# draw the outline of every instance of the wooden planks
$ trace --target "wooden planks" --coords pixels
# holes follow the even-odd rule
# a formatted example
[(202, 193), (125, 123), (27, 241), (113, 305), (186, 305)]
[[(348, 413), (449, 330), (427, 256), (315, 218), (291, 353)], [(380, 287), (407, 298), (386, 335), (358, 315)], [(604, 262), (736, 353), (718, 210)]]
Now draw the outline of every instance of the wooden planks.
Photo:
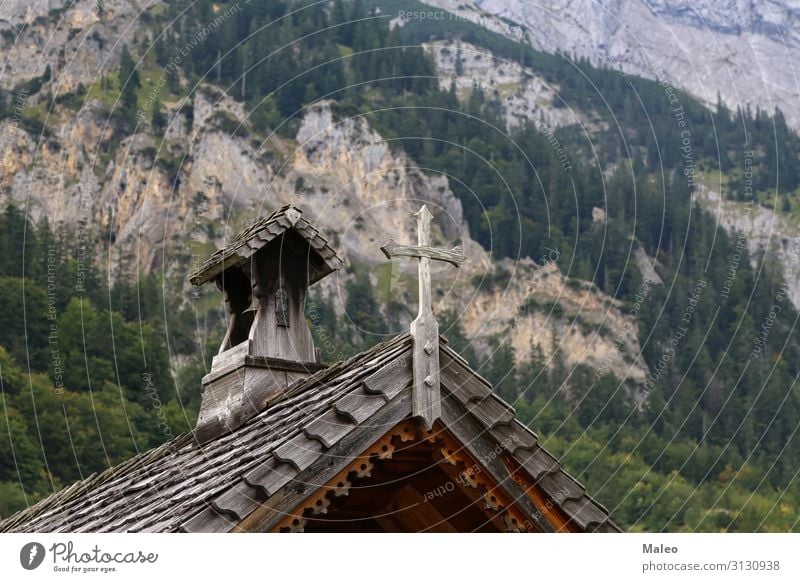
[(287, 515), (293, 515), (295, 510), (286, 510), (300, 505), (314, 493), (335, 477), (367, 448), (380, 439), (383, 434), (400, 421), (408, 417), (411, 411), (410, 394), (402, 391), (397, 397), (382, 408), (366, 422), (366, 430), (354, 431), (345, 437), (316, 462), (296, 476), (298, 487), (282, 488), (273, 495), (259, 508), (239, 524), (238, 531), (271, 531), (276, 524), (285, 519)]
[(239, 265), (256, 252), (288, 230), (298, 232), (319, 257), (318, 266), (309, 282), (311, 284), (341, 267), (343, 263), (334, 250), (316, 228), (302, 216), (302, 211), (291, 205), (285, 205), (269, 216), (254, 223), (236, 235), (229, 246), (214, 253), (188, 278), (193, 285), (201, 285), (214, 278), (227, 268)]
[(578, 500), (584, 495), (585, 491), (581, 485), (562, 471), (555, 471), (557, 472), (543, 476), (537, 484), (550, 498), (560, 504), (567, 500)]
[(387, 402), (382, 396), (366, 394), (362, 391), (357, 391), (340, 398), (333, 406), (335, 411), (347, 418), (354, 424), (360, 424), (382, 407)]
[(370, 376), (364, 379), (363, 384), (365, 392), (369, 394), (380, 395), (388, 401), (392, 399), (404, 388), (408, 386), (412, 379), (411, 364), (412, 357), (411, 354), (403, 354), (387, 364), (382, 368)]
[(560, 467), (558, 461), (543, 449), (537, 446), (535, 449), (518, 451), (515, 457), (536, 482), (545, 475), (557, 471)]
[(445, 400), (443, 404), (443, 414), (442, 421), (449, 431), (481, 465), (509, 498), (513, 499), (528, 516), (535, 527), (544, 532), (550, 532), (554, 530), (547, 520), (541, 515), (525, 493), (515, 481), (502, 461), (498, 450), (502, 450), (490, 437), (491, 433), (487, 431), (458, 403), (452, 400)]
[(320, 457), (324, 449), (323, 444), (314, 439), (310, 439), (303, 434), (299, 434), (275, 450), (273, 456), (280, 461), (291, 464), (298, 472), (304, 470)]
[(537, 436), (517, 421), (506, 424), (500, 424), (494, 427), (490, 431), (495, 441), (511, 454), (515, 454), (519, 450), (531, 450), (536, 447), (538, 441)]
[(515, 415), (514, 411), (511, 407), (494, 395), (490, 395), (482, 400), (468, 404), (467, 407), (474, 417), (487, 429), (492, 429), (500, 425), (509, 425), (513, 420)]
[(180, 530), (186, 533), (224, 533), (229, 531), (235, 526), (235, 521), (229, 517), (223, 516), (211, 507), (206, 507), (193, 516), (180, 526)]
[(586, 496), (583, 496), (576, 500), (569, 499), (563, 502), (561, 506), (569, 515), (572, 521), (585, 530), (589, 530), (602, 524), (608, 521), (608, 515), (601, 510), (596, 504)]
[(391, 239), (381, 249), (388, 259), (395, 257), (420, 258), (420, 256), (435, 260), (447, 262), (456, 267), (460, 267), (463, 263), (465, 259), (462, 248), (458, 245), (451, 250), (442, 249), (426, 246), (411, 246), (399, 244)]
[(303, 430), (307, 437), (318, 440), (326, 448), (331, 448), (345, 436), (355, 429), (357, 425), (350, 420), (344, 420), (336, 410), (330, 409), (322, 415), (304, 426)]
[(296, 476), (298, 471), (292, 466), (288, 464), (280, 462), (273, 458), (269, 458), (268, 460), (244, 475), (243, 479), (245, 483), (255, 488), (261, 489), (268, 497), (273, 495)]
[(260, 505), (262, 501), (266, 498), (261, 491), (248, 485), (245, 482), (241, 481), (228, 490), (215, 498), (212, 502), (212, 507), (220, 513), (226, 514), (239, 521), (248, 515)]

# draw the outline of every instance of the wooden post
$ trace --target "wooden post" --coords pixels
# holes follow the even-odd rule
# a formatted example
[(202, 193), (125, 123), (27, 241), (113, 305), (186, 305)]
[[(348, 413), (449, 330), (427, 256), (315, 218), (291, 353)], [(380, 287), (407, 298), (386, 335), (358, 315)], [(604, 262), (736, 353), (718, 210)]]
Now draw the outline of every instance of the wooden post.
[(415, 215), (417, 219), (417, 246), (400, 245), (391, 240), (380, 249), (390, 260), (395, 257), (417, 258), (419, 262), (419, 304), (418, 315), (411, 325), (411, 331), (413, 351), (413, 375), (412, 408), (413, 414), (422, 420), (427, 430), (431, 429), (434, 421), (440, 417), (441, 410), (438, 324), (432, 310), (430, 260), (439, 260), (447, 262), (459, 268), (465, 258), (460, 247), (449, 250), (431, 248), (430, 227), (432, 215), (424, 204)]
[[(411, 323), (411, 329), (413, 352), (413, 373), (414, 389), (412, 393), (412, 410), (414, 415), (422, 419), (427, 429), (431, 428), (434, 421), (440, 417), (441, 413), (439, 362), (438, 324), (432, 312), (430, 258), (426, 256), (419, 256), (419, 309), (417, 318)], [(418, 228), (418, 246), (424, 248), (430, 246), (430, 224), (432, 216), (424, 204), (416, 215)]]

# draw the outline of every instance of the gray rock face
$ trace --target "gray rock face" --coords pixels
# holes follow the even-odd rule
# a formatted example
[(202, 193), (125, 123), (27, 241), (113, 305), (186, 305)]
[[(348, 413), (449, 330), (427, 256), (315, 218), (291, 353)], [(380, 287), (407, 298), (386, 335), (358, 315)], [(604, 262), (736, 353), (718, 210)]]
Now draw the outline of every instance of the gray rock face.
[(520, 40), (546, 52), (560, 51), (588, 58), (595, 64), (650, 78), (664, 80), (710, 104), (715, 104), (718, 92), (729, 108), (750, 104), (770, 111), (779, 106), (793, 128), (800, 128), (800, 112), (796, 105), (800, 93), (794, 63), (800, 61), (800, 3), (795, 0), (702, 0), (690, 2), (686, 0), (540, 0), (426, 0), (428, 4), (449, 10), (513, 39)]
[(0, 3), (0, 61), (4, 64), (0, 73), (0, 82), (4, 88), (11, 88), (42, 74), (50, 67), (52, 77), (58, 79), (57, 92), (61, 94), (73, 91), (82, 83), (86, 88), (98, 80), (102, 71), (116, 64), (120, 51), (112, 49), (119, 44), (130, 43), (139, 29), (137, 17), (143, 9), (156, 3), (136, 0), (105, 0), (100, 11), (98, 0), (78, 0), (71, 2), (64, 0), (8, 0)]
[(741, 240), (746, 244), (753, 268), (758, 269), (762, 261), (774, 261), (781, 269), (786, 285), (787, 295), (795, 307), (800, 309), (800, 226), (793, 217), (756, 204), (749, 206), (743, 203), (727, 200), (721, 194), (702, 184), (697, 195), (698, 201), (712, 214), (735, 241)]
[(54, 0), (36, 1), (32, 2), (29, 0), (6, 0), (0, 6), (0, 27), (4, 28), (21, 24), (30, 24), (37, 18), (41, 18), (46, 16), (53, 10), (61, 10), (67, 4), (68, 0)]
[(589, 124), (576, 110), (556, 107), (555, 102), (560, 87), (551, 84), (531, 70), (513, 61), (498, 58), (486, 50), (466, 42), (441, 41), (422, 45), (435, 61), (441, 90), (448, 90), (454, 82), (458, 98), (463, 101), (468, 99), (474, 87), (480, 87), (491, 97), (499, 98), (503, 112), (506, 127), (511, 128), (532, 120), (539, 125), (552, 128), (576, 123)]

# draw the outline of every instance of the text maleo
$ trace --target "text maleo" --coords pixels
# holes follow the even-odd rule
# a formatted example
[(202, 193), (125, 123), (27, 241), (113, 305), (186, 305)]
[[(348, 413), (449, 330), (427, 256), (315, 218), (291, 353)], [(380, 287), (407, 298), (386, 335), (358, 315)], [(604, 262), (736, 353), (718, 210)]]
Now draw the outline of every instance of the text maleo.
[(665, 553), (678, 553), (678, 548), (674, 546), (665, 546), (662, 544), (657, 545), (651, 544), (643, 544), (643, 553), (652, 553), (656, 554)]

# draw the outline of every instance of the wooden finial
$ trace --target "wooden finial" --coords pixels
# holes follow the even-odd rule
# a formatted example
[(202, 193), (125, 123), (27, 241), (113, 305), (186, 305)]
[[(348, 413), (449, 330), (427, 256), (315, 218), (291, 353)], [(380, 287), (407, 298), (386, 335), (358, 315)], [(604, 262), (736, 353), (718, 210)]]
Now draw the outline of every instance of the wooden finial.
[(451, 250), (431, 248), (430, 227), (432, 215), (424, 204), (414, 215), (417, 219), (417, 246), (401, 245), (391, 240), (380, 249), (391, 261), (394, 257), (415, 258), (419, 259), (419, 309), (417, 318), (411, 323), (411, 332), (413, 348), (413, 379), (412, 404), (413, 414), (421, 418), (427, 429), (432, 428), (433, 423), (441, 414), (440, 378), (439, 373), (439, 343), (438, 324), (432, 312), (430, 264), (430, 260), (441, 260), (459, 268), (465, 259), (460, 246)]

